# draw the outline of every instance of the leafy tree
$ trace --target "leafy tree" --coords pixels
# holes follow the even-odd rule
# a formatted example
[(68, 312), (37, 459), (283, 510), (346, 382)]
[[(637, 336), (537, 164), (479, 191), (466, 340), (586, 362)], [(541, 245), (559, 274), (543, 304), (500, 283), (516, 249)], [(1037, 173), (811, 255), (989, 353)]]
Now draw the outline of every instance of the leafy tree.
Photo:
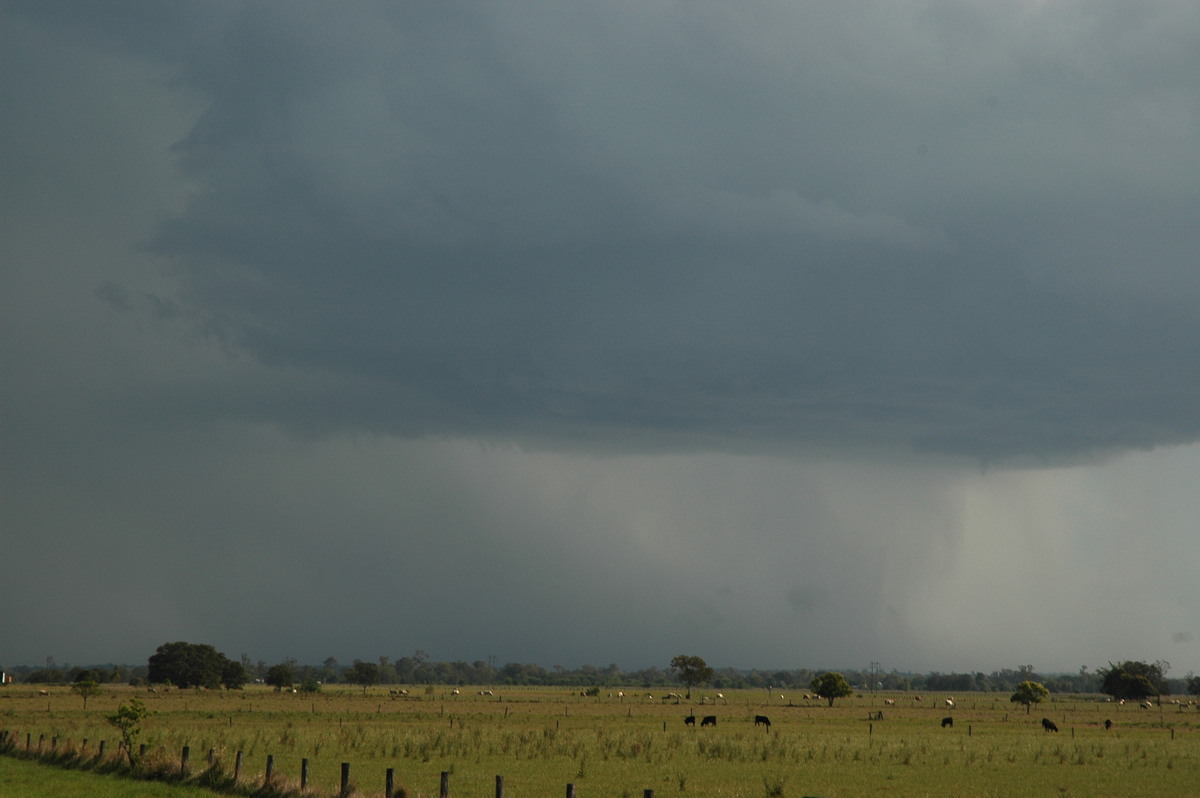
[(1191, 676), (1187, 682), (1187, 690), (1189, 695), (1200, 695), (1200, 676)]
[(687, 698), (690, 699), (692, 687), (707, 683), (712, 680), (714, 673), (713, 669), (707, 665), (704, 659), (697, 655), (676, 655), (671, 661), (670, 667), (678, 672), (678, 678), (687, 688)]
[(810, 685), (811, 689), (819, 696), (826, 699), (831, 708), (835, 699), (839, 697), (845, 697), (853, 694), (853, 690), (842, 674), (837, 672), (824, 672), (813, 678)]
[(1026, 680), (1017, 685), (1016, 690), (1009, 699), (1014, 703), (1020, 703), (1026, 706), (1028, 715), (1033, 704), (1041, 702), (1047, 698), (1049, 694), (1049, 690), (1043, 685), (1037, 682)]
[(82, 697), (83, 701), (84, 710), (86, 710), (88, 699), (101, 693), (102, 689), (100, 683), (90, 678), (86, 678), (75, 681), (71, 686), (72, 691)]
[(139, 699), (133, 697), (128, 705), (122, 704), (114, 714), (106, 717), (107, 722), (116, 728), (120, 734), (124, 750), (130, 765), (136, 764), (134, 746), (141, 730), (141, 722), (150, 712)]
[(378, 664), (360, 661), (356, 659), (351, 667), (344, 672), (344, 677), (348, 683), (361, 685), (365, 696), (368, 686), (380, 683), (380, 669)]
[(242, 661), (227, 660), (221, 676), (222, 685), (229, 690), (242, 690), (248, 678), (248, 673)]
[(148, 680), (152, 683), (170, 683), (180, 688), (195, 687), (217, 688), (221, 686), (229, 660), (212, 646), (205, 644), (193, 644), (180, 641), (159, 646), (155, 654), (149, 658)]
[(290, 663), (285, 662), (272, 666), (268, 669), (264, 680), (266, 684), (273, 686), (279, 691), (285, 688), (290, 688), (295, 679), (293, 668)]
[(306, 693), (318, 693), (321, 689), (321, 685), (315, 676), (309, 675), (302, 682), (299, 688), (300, 691)]
[(1139, 699), (1162, 694), (1163, 670), (1161, 663), (1150, 664), (1138, 661), (1126, 661), (1116, 665), (1109, 663), (1109, 668), (1100, 670), (1102, 692), (1118, 699)]

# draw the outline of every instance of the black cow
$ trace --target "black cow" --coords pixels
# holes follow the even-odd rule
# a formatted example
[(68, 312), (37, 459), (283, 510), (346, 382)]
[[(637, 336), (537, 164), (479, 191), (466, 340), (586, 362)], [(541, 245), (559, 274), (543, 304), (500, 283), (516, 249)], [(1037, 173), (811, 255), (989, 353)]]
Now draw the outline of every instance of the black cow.
[(1057, 726), (1054, 722), (1047, 718), (1043, 718), (1041, 722), (1043, 729), (1047, 732), (1053, 731), (1054, 732), (1058, 732), (1059, 730)]
[(695, 714), (687, 716), (684, 720), (685, 725), (694, 727), (696, 721)]
[(1112, 728), (1113, 723), (1110, 719), (1106, 719), (1104, 722), (1104, 726), (1106, 730), (1108, 730)]
[(756, 715), (754, 721), (754, 726), (763, 725), (769, 729), (771, 725), (771, 721), (767, 716), (761, 715)]
[(953, 727), (953, 717), (944, 717), (941, 722), (941, 726), (944, 728), (949, 727)]
[(704, 716), (701, 721), (701, 727), (711, 726), (715, 727), (717, 722), (716, 716)]

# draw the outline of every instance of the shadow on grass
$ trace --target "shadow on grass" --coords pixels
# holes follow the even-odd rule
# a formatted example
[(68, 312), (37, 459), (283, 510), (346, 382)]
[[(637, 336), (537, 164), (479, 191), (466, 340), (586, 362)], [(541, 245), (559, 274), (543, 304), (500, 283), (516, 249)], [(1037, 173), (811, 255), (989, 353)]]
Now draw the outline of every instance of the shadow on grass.
[[(90, 751), (69, 746), (47, 750), (31, 749), (18, 743), (15, 735), (6, 735), (0, 742), (0, 756), (7, 756), (65, 769), (86, 771), (140, 780), (194, 786), (224, 795), (245, 796), (249, 798), (323, 798), (324, 794), (311, 789), (301, 790), (298, 785), (278, 776), (260, 782), (250, 783), (243, 779), (236, 779), (218, 759), (198, 771), (183, 771), (179, 763), (151, 754), (128, 758), (123, 752), (102, 754), (97, 750)], [(362, 795), (352, 788), (345, 798)]]

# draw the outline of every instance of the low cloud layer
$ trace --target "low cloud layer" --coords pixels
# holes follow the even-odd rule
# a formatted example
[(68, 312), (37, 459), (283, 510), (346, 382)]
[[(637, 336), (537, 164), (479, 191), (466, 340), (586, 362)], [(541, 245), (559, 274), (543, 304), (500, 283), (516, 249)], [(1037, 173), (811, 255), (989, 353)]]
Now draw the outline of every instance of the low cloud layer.
[[(528, 4), (484, 10), (453, 3), (107, 5), (4, 2), (5, 109), (3, 409), (6, 557), (0, 595), (23, 610), (3, 627), (15, 660), (134, 658), (167, 639), (205, 638), (266, 657), (397, 656), (422, 647), (434, 656), (656, 665), (687, 649), (731, 665), (885, 664), (990, 669), (1015, 650), (1039, 667), (1198, 655), (1179, 559), (1191, 557), (1189, 469), (1200, 428), (1199, 318), (1196, 76), (1200, 12), (1183, 3), (781, 3), (745, 9), (710, 3)], [(69, 613), (80, 590), (96, 605), (120, 607), (103, 637)], [(1135, 533), (1167, 557), (1132, 577)], [(57, 563), (22, 568), (49, 547)]]

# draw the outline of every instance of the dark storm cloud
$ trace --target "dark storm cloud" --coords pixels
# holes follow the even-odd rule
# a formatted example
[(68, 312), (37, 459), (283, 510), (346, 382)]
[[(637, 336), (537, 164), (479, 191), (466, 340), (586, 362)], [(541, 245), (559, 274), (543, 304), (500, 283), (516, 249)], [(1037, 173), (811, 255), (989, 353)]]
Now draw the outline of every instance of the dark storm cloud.
[(1, 478), (0, 658), (140, 661), (164, 640), (194, 639), (273, 660), (403, 656), (420, 647), (436, 658), (664, 666), (679, 651), (700, 651), (712, 664), (987, 669), (1026, 662), (1067, 670), (1120, 658), (1195, 657), (1195, 446), (1123, 454), (1094, 467), (978, 469), (975, 461), (1046, 464), (1197, 438), (1200, 214), (1199, 9), (1189, 2), (850, 2), (831, 3), (174, 3), (2, 2), (0, 181)]
[[(1188, 367), (1200, 326), (1187, 254), (1197, 248), (1195, 177), (1194, 28), (1179, 5), (997, 9), (934, 5), (919, 13), (887, 4), (775, 5), (749, 10), (707, 4), (471, 10), (422, 3), (331, 6), (323, 4), (193, 7), (187, 19), (206, 18), (181, 35), (178, 82), (208, 105), (176, 151), (197, 192), (153, 243), (181, 269), (184, 305), (211, 331), (269, 364), (336, 376), (355, 386), (319, 400), (345, 424), (412, 435), (433, 432), (637, 440), (651, 447), (825, 443), (896, 446), (993, 458), (1059, 456), (1194, 440), (1200, 428), (1200, 373)], [(282, 400), (260, 411), (301, 428), (317, 423), (305, 403)]]

